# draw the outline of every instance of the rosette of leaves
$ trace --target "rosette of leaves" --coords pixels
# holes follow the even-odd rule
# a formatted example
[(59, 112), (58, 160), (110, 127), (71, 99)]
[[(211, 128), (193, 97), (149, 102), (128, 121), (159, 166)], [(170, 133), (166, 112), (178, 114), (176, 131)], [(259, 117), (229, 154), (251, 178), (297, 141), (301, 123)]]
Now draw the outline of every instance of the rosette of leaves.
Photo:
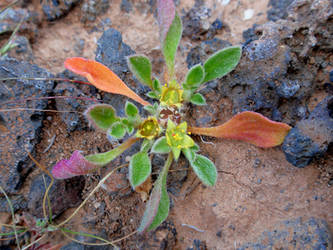
[(240, 60), (242, 51), (240, 46), (233, 46), (219, 51), (214, 54), (203, 63), (193, 66), (187, 73), (184, 81), (180, 85), (175, 78), (175, 59), (182, 32), (182, 25), (181, 20), (176, 12), (173, 0), (157, 0), (157, 6), (161, 45), (166, 67), (165, 77), (162, 85), (160, 80), (152, 74), (152, 65), (149, 59), (143, 55), (135, 55), (128, 57), (129, 68), (140, 82), (148, 86), (152, 90), (146, 94), (154, 103), (147, 102), (130, 89), (121, 79), (105, 66), (95, 61), (82, 58), (70, 58), (66, 60), (65, 67), (70, 70), (87, 78), (90, 83), (99, 89), (110, 93), (123, 95), (144, 106), (145, 110), (150, 114), (147, 118), (140, 115), (139, 110), (133, 102), (127, 101), (125, 107), (125, 117), (118, 117), (113, 107), (107, 104), (99, 104), (89, 107), (85, 113), (86, 118), (93, 127), (104, 132), (110, 138), (114, 140), (127, 139), (117, 147), (107, 152), (84, 156), (80, 151), (75, 151), (69, 159), (58, 162), (53, 168), (52, 173), (57, 178), (68, 178), (78, 175), (86, 174), (109, 163), (136, 142), (141, 141), (141, 150), (131, 157), (129, 167), (129, 181), (133, 189), (144, 183), (151, 174), (150, 154), (167, 154), (168, 156), (164, 166), (161, 170), (152, 190), (138, 231), (142, 232), (155, 229), (168, 217), (170, 201), (167, 192), (166, 183), (168, 171), (173, 161), (177, 161), (180, 155), (183, 154), (198, 177), (206, 186), (213, 186), (217, 181), (217, 171), (213, 162), (205, 156), (199, 153), (200, 149), (191, 137), (191, 134), (196, 134), (224, 138), (242, 140), (263, 148), (276, 146), (282, 143), (290, 128), (287, 124), (272, 121), (258, 113), (247, 111), (238, 114), (225, 123), (215, 127), (200, 128), (188, 126), (181, 114), (182, 107), (187, 103), (198, 105), (206, 105), (205, 97), (198, 92), (199, 87), (207, 82), (224, 76), (234, 69)]

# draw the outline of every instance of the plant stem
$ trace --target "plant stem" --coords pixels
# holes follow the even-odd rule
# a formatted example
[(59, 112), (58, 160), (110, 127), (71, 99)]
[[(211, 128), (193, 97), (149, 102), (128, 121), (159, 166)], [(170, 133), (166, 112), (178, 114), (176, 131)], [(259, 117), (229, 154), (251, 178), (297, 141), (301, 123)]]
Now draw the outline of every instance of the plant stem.
[(19, 250), (21, 249), (20, 244), (18, 237), (18, 236), (15, 223), (15, 216), (13, 207), (11, 201), (7, 195), (4, 189), (0, 186), (0, 190), (4, 195), (8, 203), (8, 205), (10, 209), (12, 217), (13, 223), (13, 228), (15, 236), (16, 242), (17, 242), (17, 246)]
[(117, 157), (121, 154), (136, 142), (141, 139), (139, 138), (131, 138), (129, 139), (117, 147), (107, 152), (97, 154), (93, 154), (85, 156), (85, 159), (94, 164), (98, 166), (103, 166), (107, 164)]
[(36, 240), (32, 242), (28, 245), (23, 247), (22, 250), (28, 249), (29, 248), (37, 243), (47, 236), (47, 234), (42, 235), (40, 238), (39, 238)]
[(167, 171), (168, 172), (173, 160), (173, 155), (171, 151), (168, 155), (168, 157), (166, 161), (163, 169), (160, 175), (163, 173), (163, 175), (166, 175)]
[[(46, 199), (48, 199), (49, 214), (50, 222), (52, 219), (52, 208), (50, 202), (50, 201), (48, 198), (48, 194), (54, 182), (54, 179), (52, 175), (46, 167), (42, 165), (28, 152), (27, 152), (29, 157), (36, 165), (39, 168), (44, 172), (50, 177), (51, 181), (47, 188), (45, 189), (45, 193), (43, 199), (43, 204), (42, 202), (43, 208), (43, 212), (45, 220), (47, 221), (47, 217), (46, 206)], [(46, 186), (44, 175), (43, 174), (44, 185)]]
[[(62, 228), (60, 229), (63, 234), (70, 239), (84, 245), (92, 245), (96, 246), (111, 245), (115, 248), (117, 248), (117, 247), (114, 243), (100, 237), (92, 234), (79, 232), (73, 231), (66, 228)], [(71, 237), (66, 234), (66, 233), (70, 233), (75, 235), (79, 235), (96, 239), (101, 241), (105, 243), (88, 243), (80, 241), (73, 240), (74, 238)]]

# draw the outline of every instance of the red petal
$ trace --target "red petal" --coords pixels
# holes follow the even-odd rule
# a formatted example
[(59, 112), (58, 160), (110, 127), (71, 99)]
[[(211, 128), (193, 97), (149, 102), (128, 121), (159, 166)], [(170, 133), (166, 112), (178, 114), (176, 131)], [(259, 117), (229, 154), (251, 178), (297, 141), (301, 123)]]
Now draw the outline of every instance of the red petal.
[(93, 60), (87, 60), (83, 58), (77, 57), (72, 58), (67, 58), (64, 64), (66, 68), (78, 74), (87, 78), (89, 82), (93, 84), (97, 88), (103, 91), (116, 94), (120, 94), (128, 97), (134, 100), (143, 105), (151, 105), (146, 101), (144, 100), (135, 93), (114, 73), (108, 68), (102, 64)]
[(193, 133), (198, 134), (222, 138), (235, 139), (245, 141), (253, 144), (257, 146), (266, 148), (269, 147), (273, 147), (281, 144), (291, 128), (288, 124), (272, 121), (262, 115), (258, 113), (249, 111), (245, 111), (236, 115), (228, 121), (220, 126), (208, 128), (189, 127), (188, 131)]

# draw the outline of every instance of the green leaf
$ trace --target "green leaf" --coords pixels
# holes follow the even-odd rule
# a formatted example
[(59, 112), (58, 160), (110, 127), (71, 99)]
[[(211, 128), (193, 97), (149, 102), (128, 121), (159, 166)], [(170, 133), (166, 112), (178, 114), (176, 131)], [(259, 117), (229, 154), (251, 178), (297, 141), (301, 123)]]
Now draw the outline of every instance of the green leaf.
[(167, 192), (166, 185), (166, 181), (169, 168), (172, 162), (172, 156), (169, 154), (168, 158), (157, 180), (155, 181), (153, 189), (151, 193), (149, 201), (147, 202), (146, 209), (142, 218), (138, 231), (142, 233), (147, 230), (152, 230), (159, 226), (167, 217), (169, 212), (170, 201)]
[(162, 43), (162, 51), (167, 65), (169, 78), (172, 79), (174, 74), (174, 68), (175, 56), (177, 51), (178, 45), (180, 41), (182, 32), (182, 23), (180, 17), (176, 14), (171, 25), (167, 34), (164, 41)]
[(213, 162), (206, 157), (201, 155), (196, 155), (196, 158), (194, 162), (191, 162), (191, 165), (194, 171), (198, 177), (204, 184), (208, 186), (212, 186), (215, 185), (217, 177), (217, 171), (215, 166)]
[(149, 227), (148, 230), (150, 231), (156, 229), (167, 217), (169, 213), (170, 203), (169, 197), (166, 189), (166, 185), (164, 184), (163, 184), (161, 192), (161, 196), (157, 213), (156, 214), (153, 221)]
[(132, 156), (129, 166), (129, 180), (133, 189), (145, 182), (148, 177), (150, 176), (151, 172), (151, 163), (149, 158), (147, 152), (139, 152)]
[(142, 107), (152, 115), (156, 115), (158, 106), (155, 105), (156, 104), (158, 103), (155, 103), (154, 105), (149, 105)]
[(85, 111), (85, 115), (89, 122), (91, 124), (96, 128), (103, 129), (101, 130), (107, 131), (112, 125), (114, 123), (120, 119), (116, 116), (116, 114), (114, 109), (111, 105), (105, 104), (97, 104), (90, 107)]
[(232, 46), (234, 47), (229, 47), (221, 50), (212, 55), (204, 64), (205, 75), (204, 82), (210, 81), (223, 76), (227, 74), (235, 68), (240, 60), (242, 51), (240, 46)]
[(146, 57), (142, 55), (136, 55), (128, 57), (128, 64), (130, 69), (133, 73), (138, 79), (141, 82), (152, 88), (152, 82), (151, 78), (152, 66), (150, 60)]
[(128, 134), (130, 135), (134, 132), (134, 128), (133, 121), (128, 120), (130, 119), (123, 118), (121, 121), (121, 122), (124, 126), (126, 129)]
[(205, 74), (204, 71), (203, 67), (199, 64), (194, 66), (188, 71), (188, 72), (185, 79), (185, 86), (188, 88), (195, 88), (195, 89), (201, 84), (204, 79)]
[(116, 148), (113, 149), (107, 152), (95, 154), (90, 154), (92, 155), (85, 156), (85, 159), (92, 163), (97, 165), (99, 166), (103, 166), (109, 163), (110, 162), (125, 151), (127, 149), (135, 143), (138, 139), (136, 138), (130, 138), (122, 144)]
[(171, 151), (172, 150), (175, 161), (178, 161), (181, 151), (182, 150), (176, 147), (171, 147)]
[(127, 128), (127, 132), (130, 136), (134, 131), (134, 126), (132, 125), (128, 125)]
[(185, 101), (190, 101), (191, 98), (193, 94), (193, 91), (189, 89), (186, 89), (187, 86), (184, 84), (183, 85), (184, 89), (183, 96), (182, 96)]
[(189, 162), (193, 162), (195, 160), (196, 156), (195, 151), (190, 148), (183, 148), (182, 151), (185, 156), (188, 160)]
[(197, 152), (200, 150), (200, 147), (196, 144), (190, 148), (192, 151)]
[(153, 89), (156, 93), (161, 94), (162, 88), (160, 82), (156, 77), (153, 81)]
[(197, 93), (193, 95), (192, 96), (190, 100), (191, 103), (197, 105), (206, 105), (206, 102), (205, 98), (199, 93)]
[(142, 142), (140, 150), (142, 152), (148, 152), (152, 146), (154, 142), (155, 141), (151, 140), (146, 139)]
[(170, 146), (167, 143), (166, 137), (164, 136), (155, 141), (155, 143), (153, 144), (151, 152), (155, 153), (164, 154), (169, 153), (171, 150)]
[(115, 122), (109, 130), (108, 133), (113, 137), (117, 139), (120, 139), (124, 137), (126, 133), (126, 128), (123, 123), (119, 122)]
[(157, 94), (155, 92), (151, 91), (145, 94), (147, 95), (147, 96), (153, 99), (159, 99)]
[(139, 113), (137, 106), (132, 103), (128, 101), (127, 101), (125, 105), (125, 112), (128, 117), (134, 118), (138, 115), (138, 111)]

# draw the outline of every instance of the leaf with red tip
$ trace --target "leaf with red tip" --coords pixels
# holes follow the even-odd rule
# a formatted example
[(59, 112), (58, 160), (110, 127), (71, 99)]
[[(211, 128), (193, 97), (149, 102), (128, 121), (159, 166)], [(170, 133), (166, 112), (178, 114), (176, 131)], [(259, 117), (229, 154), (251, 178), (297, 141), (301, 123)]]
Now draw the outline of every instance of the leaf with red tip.
[(175, 6), (173, 0), (158, 0), (157, 3), (157, 10), (158, 16), (157, 15), (160, 31), (160, 35), (162, 44), (170, 27), (174, 19), (175, 15)]
[(80, 151), (76, 150), (69, 159), (65, 159), (60, 161), (53, 167), (52, 171), (52, 175), (57, 179), (65, 179), (70, 178), (75, 176), (84, 175), (89, 173), (95, 169), (102, 166), (106, 165), (114, 159), (121, 154), (136, 142), (140, 138), (130, 138), (122, 144), (115, 148), (107, 152), (89, 155), (87, 156), (83, 156)]
[(65, 159), (60, 161), (53, 167), (52, 171), (52, 175), (57, 179), (65, 179), (80, 175), (83, 175), (89, 173), (89, 172), (97, 167), (98, 166), (94, 164), (85, 159), (85, 158), (81, 153), (80, 151), (76, 150), (69, 159)]
[(253, 144), (259, 147), (267, 148), (276, 146), (281, 144), (291, 128), (290, 126), (284, 123), (272, 121), (262, 115), (258, 113), (249, 111), (245, 111), (236, 115), (225, 123), (219, 126), (208, 128), (189, 127), (188, 131), (195, 134), (205, 135), (210, 136), (222, 138), (235, 139), (245, 141)]
[(103, 91), (115, 94), (123, 95), (128, 97), (143, 105), (149, 105), (149, 103), (141, 98), (135, 93), (114, 73), (108, 68), (99, 62), (78, 57), (72, 58), (67, 58), (64, 64), (66, 68), (72, 71), (77, 74), (78, 74), (87, 78), (89, 82), (93, 84), (97, 88)]
[(154, 187), (152, 191), (148, 203), (147, 201), (146, 209), (142, 218), (138, 231), (142, 233), (148, 230), (148, 231), (156, 229), (167, 217), (169, 212), (170, 202), (167, 191), (166, 187), (166, 183), (168, 171), (171, 164), (173, 160), (172, 154), (169, 154), (166, 163), (154, 184)]

